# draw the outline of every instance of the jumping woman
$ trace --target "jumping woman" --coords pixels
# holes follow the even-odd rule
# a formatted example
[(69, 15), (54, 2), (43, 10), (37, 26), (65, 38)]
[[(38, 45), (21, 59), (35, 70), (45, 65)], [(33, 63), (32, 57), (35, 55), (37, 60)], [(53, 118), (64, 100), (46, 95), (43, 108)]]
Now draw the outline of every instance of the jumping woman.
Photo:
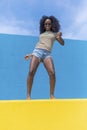
[(62, 38), (62, 33), (58, 31), (60, 30), (60, 25), (58, 19), (53, 16), (42, 16), (41, 20), (40, 21), (40, 35), (39, 40), (35, 47), (35, 48), (32, 53), (25, 56), (26, 61), (27, 60), (31, 57), (30, 67), (28, 76), (27, 81), (27, 99), (31, 99), (31, 92), (34, 76), (38, 66), (41, 63), (39, 62), (43, 62), (44, 66), (46, 69), (48, 73), (50, 81), (50, 99), (54, 99), (55, 98), (54, 93), (56, 79), (55, 74), (54, 64), (52, 58), (51, 53), (53, 44), (56, 39), (61, 45), (64, 45), (64, 40)]

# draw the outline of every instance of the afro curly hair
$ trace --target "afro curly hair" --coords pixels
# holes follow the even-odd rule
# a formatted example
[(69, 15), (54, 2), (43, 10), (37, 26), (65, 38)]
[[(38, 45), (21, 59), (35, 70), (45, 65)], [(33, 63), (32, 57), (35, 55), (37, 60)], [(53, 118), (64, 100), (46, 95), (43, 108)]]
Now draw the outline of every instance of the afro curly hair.
[(51, 31), (54, 32), (58, 32), (60, 29), (60, 25), (58, 19), (53, 16), (44, 16), (46, 15), (42, 16), (42, 17), (40, 21), (40, 34), (45, 32), (45, 30), (44, 23), (46, 19), (50, 19), (52, 24)]

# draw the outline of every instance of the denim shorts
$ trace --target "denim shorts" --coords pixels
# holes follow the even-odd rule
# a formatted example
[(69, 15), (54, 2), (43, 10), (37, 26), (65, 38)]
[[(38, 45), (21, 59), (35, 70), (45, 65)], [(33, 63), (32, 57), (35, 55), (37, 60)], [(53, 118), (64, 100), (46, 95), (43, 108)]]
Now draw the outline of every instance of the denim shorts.
[(50, 57), (51, 57), (51, 52), (45, 49), (37, 48), (36, 47), (33, 51), (32, 55), (33, 55), (39, 58), (41, 62), (42, 60), (42, 63), (44, 59)]

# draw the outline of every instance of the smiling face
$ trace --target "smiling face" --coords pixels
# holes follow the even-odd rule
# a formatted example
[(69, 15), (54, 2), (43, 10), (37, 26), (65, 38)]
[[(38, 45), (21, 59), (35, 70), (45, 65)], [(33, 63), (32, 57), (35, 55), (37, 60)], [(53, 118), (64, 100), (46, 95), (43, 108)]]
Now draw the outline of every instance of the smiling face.
[(51, 25), (52, 27), (51, 23), (51, 20), (50, 19), (46, 19), (44, 23), (45, 30), (47, 31), (51, 31)]

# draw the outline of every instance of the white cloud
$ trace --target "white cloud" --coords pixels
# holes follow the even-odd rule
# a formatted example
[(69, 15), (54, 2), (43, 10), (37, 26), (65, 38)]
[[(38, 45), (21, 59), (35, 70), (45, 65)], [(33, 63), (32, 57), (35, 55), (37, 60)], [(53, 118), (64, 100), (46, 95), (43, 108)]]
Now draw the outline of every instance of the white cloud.
[(87, 4), (87, 1), (83, 0), (82, 3), (83, 4), (79, 4), (81, 5), (77, 7), (75, 11), (75, 14), (73, 15), (74, 17), (73, 18), (73, 22), (69, 24), (68, 28), (65, 33), (64, 36), (66, 38), (72, 39), (76, 39), (87, 40), (87, 33), (86, 35), (87, 29), (87, 6), (86, 8)]
[(0, 33), (11, 34), (15, 34), (26, 35), (30, 35), (32, 33), (27, 30), (19, 27), (20, 26), (14, 26), (16, 27), (12, 26), (8, 25), (9, 26), (5, 25), (0, 25)]
[(30, 20), (29, 23), (29, 27), (27, 23), (23, 21), (19, 21), (14, 18), (11, 17), (10, 19), (0, 18), (0, 33), (1, 33), (5, 34), (3, 33), (7, 34), (11, 34), (26, 35), (33, 35), (37, 34), (37, 32), (33, 27), (35, 23), (33, 22), (35, 21)]

